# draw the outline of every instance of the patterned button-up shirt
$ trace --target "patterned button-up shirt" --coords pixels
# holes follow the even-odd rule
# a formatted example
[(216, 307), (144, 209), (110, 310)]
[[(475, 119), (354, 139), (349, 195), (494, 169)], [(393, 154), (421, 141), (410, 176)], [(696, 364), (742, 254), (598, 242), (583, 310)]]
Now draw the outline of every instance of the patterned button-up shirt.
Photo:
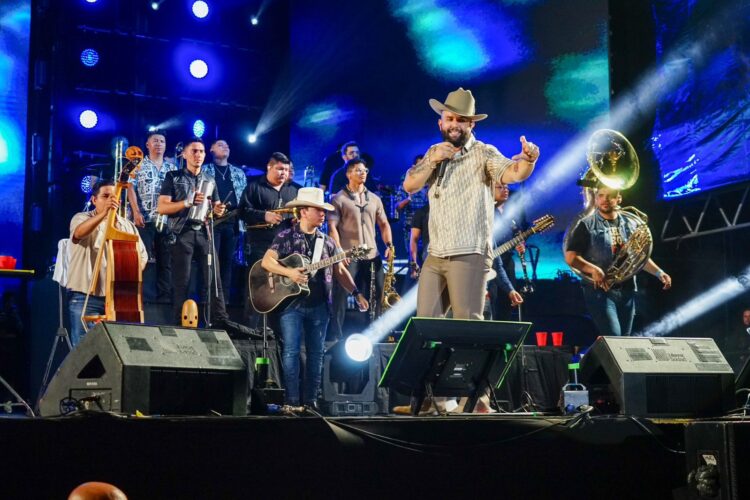
[(143, 216), (146, 223), (156, 219), (158, 215), (156, 211), (162, 184), (167, 172), (177, 170), (177, 166), (165, 159), (160, 170), (146, 155), (132, 182), (137, 198), (137, 204), (140, 212)]
[[(310, 251), (305, 235), (299, 228), (299, 223), (293, 227), (282, 231), (276, 235), (269, 249), (276, 251), (280, 260), (294, 253), (308, 255)], [(320, 259), (323, 260), (338, 254), (341, 250), (336, 248), (334, 240), (316, 228), (316, 236), (324, 236), (324, 243)], [(332, 304), (333, 276), (333, 267), (329, 266), (316, 272), (323, 272), (327, 303)]]
[[(247, 176), (241, 168), (228, 164), (227, 168), (229, 169), (234, 192), (234, 198), (237, 202), (229, 210), (238, 209), (239, 201), (247, 185)], [(216, 179), (216, 169), (214, 163), (210, 163), (203, 166), (203, 170)], [(241, 232), (245, 230), (244, 221), (239, 220), (239, 228)]]
[(494, 146), (478, 141), (472, 136), (458, 154), (448, 161), (440, 187), (436, 185), (438, 169), (434, 170), (428, 180), (430, 209), (429, 226), (430, 239), (429, 254), (438, 257), (444, 257), (468, 254), (488, 254), (492, 245), (491, 241), (494, 209), (494, 183), (499, 181), (506, 169), (514, 163), (499, 152)]

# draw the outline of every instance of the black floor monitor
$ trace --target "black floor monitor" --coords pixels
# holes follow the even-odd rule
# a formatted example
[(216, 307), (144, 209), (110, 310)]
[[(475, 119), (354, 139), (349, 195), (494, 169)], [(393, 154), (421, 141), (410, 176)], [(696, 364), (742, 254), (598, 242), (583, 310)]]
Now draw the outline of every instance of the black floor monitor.
[(412, 317), (408, 323), (380, 381), (380, 386), (389, 388), (403, 394), (415, 396), (414, 412), (418, 411), (425, 396), (450, 397), (469, 397), (464, 411), (471, 412), (476, 402), (490, 385), (497, 388), (501, 385), (519, 349), (523, 344), (532, 323)]

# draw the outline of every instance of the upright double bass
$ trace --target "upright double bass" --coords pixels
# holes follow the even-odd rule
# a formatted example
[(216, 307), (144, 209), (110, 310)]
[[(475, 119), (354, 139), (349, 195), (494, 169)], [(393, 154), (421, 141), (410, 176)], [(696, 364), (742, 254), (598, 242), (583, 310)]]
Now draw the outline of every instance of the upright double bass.
[[(85, 314), (88, 298), (97, 288), (102, 262), (102, 256), (106, 254), (105, 313), (101, 315), (87, 316), (83, 314), (82, 319), (85, 328), (88, 321), (118, 321), (144, 323), (144, 317), (142, 299), (142, 275), (137, 245), (140, 235), (128, 233), (117, 228), (117, 210), (110, 209), (106, 222), (106, 229), (103, 242), (94, 266), (92, 280), (83, 310)], [(125, 152), (126, 164), (122, 165), (121, 144), (118, 145), (116, 170), (119, 172), (114, 195), (121, 200), (124, 192), (128, 187), (130, 178), (134, 177), (144, 158), (143, 150), (135, 146), (129, 146)]]

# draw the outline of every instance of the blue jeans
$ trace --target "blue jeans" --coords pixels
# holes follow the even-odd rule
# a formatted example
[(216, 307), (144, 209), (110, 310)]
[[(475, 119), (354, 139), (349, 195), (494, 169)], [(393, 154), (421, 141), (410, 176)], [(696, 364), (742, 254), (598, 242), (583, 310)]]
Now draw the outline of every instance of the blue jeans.
[(599, 331), (600, 336), (631, 336), (633, 321), (635, 314), (635, 290), (611, 289), (606, 292), (600, 289), (595, 289), (590, 286), (583, 286), (583, 292), (585, 303), (593, 321)]
[[(79, 292), (68, 290), (68, 305), (70, 324), (70, 338), (72, 346), (76, 347), (86, 333), (81, 320), (86, 294)], [(88, 302), (86, 313), (88, 315), (104, 314), (105, 310), (105, 298), (91, 295)], [(93, 322), (87, 324), (88, 328), (93, 327)]]
[(296, 300), (280, 314), (280, 323), (283, 342), (282, 358), (283, 376), (286, 392), (286, 402), (291, 405), (298, 405), (300, 401), (300, 389), (299, 391), (301, 342), (304, 335), (306, 353), (306, 365), (304, 383), (303, 403), (311, 403), (316, 401), (321, 383), (326, 330), (329, 320), (329, 313), (327, 304), (323, 303), (313, 307), (306, 307), (304, 300)]

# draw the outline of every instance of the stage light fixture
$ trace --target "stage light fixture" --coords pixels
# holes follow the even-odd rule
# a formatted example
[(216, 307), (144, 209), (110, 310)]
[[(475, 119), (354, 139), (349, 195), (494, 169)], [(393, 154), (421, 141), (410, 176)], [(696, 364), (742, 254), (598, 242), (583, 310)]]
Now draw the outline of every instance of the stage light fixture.
[(87, 3), (96, 3), (97, 0), (86, 0)]
[(159, 129), (158, 128), (158, 127), (154, 125), (152, 125), (148, 126), (148, 132), (153, 132)]
[(98, 52), (94, 49), (90, 48), (85, 48), (81, 53), (80, 59), (83, 64), (88, 67), (92, 67), (96, 65), (99, 60), (99, 56)]
[(251, 24), (254, 26), (258, 25), (259, 21), (259, 20), (257, 16), (253, 16), (251, 19)]
[(86, 175), (81, 179), (80, 186), (81, 191), (85, 194), (89, 194), (92, 192), (94, 184), (97, 182), (98, 178), (97, 176), (90, 175)]
[(92, 110), (87, 109), (81, 112), (79, 116), (79, 121), (81, 125), (85, 128), (90, 129), (94, 128), (98, 122), (98, 117), (96, 113)]
[(191, 62), (189, 67), (190, 73), (193, 77), (197, 79), (201, 79), (205, 77), (208, 73), (208, 66), (206, 62), (200, 59), (196, 59)]
[(193, 131), (193, 135), (196, 137), (203, 137), (203, 136), (205, 132), (205, 123), (201, 120), (199, 119), (194, 121), (192, 129)]
[(363, 334), (355, 333), (348, 337), (345, 342), (345, 353), (353, 360), (359, 362), (363, 362), (367, 360), (371, 357), (373, 350), (373, 346), (371, 340)]
[(209, 6), (205, 1), (199, 0), (192, 3), (192, 12), (196, 17), (201, 19), (207, 16), (209, 12)]
[(250, 144), (253, 144), (257, 142), (257, 135), (255, 134), (250, 134), (247, 139)]
[(151, 5), (152, 10), (156, 11), (157, 10), (159, 9), (160, 5), (160, 3), (158, 2), (152, 2)]

